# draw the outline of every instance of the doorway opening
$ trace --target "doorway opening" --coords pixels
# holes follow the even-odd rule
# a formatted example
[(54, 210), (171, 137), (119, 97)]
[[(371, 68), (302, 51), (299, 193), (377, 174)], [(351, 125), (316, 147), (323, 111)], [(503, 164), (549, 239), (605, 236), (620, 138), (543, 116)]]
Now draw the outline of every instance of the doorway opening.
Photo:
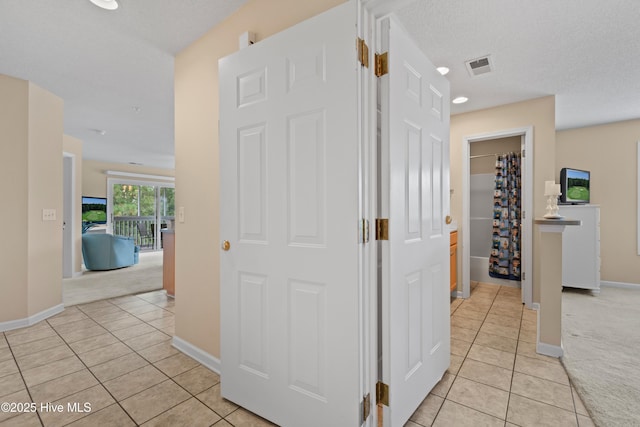
[[(530, 271), (532, 266), (532, 228), (533, 158), (533, 127), (528, 127), (488, 133), (481, 135), (465, 137), (463, 143), (463, 213), (462, 290), (458, 292), (458, 297), (469, 298), (472, 281), (491, 283), (509, 286), (517, 286), (521, 288), (522, 300), (528, 307), (532, 308), (532, 283)], [(493, 223), (493, 205), (492, 200), (494, 188), (496, 155), (510, 152), (521, 153), (521, 177), (520, 268), (521, 272), (520, 281), (507, 280), (489, 276), (489, 268)]]
[(128, 179), (108, 179), (108, 205), (107, 228), (113, 235), (132, 237), (140, 248), (141, 251), (152, 251), (161, 250), (163, 246), (162, 230), (175, 228), (175, 192), (173, 183), (146, 181), (139, 181)]

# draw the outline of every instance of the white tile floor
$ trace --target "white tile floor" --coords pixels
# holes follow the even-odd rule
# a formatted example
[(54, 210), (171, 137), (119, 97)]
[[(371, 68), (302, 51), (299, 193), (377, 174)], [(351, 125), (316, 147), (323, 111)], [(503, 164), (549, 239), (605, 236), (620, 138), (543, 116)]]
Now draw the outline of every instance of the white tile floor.
[(436, 386), (407, 423), (407, 427), (432, 426), (593, 426), (592, 422), (580, 399), (570, 384), (567, 374), (558, 359), (540, 355), (535, 352), (536, 328), (536, 312), (522, 307), (520, 289), (494, 285), (473, 283), (471, 296), (468, 300), (455, 299), (451, 305), (451, 366), (440, 383)]
[[(269, 426), (268, 422), (221, 398), (219, 376), (173, 348), (169, 342), (174, 332), (174, 303), (162, 290), (139, 295), (115, 298), (67, 308), (63, 313), (30, 327), (0, 334), (0, 402), (50, 402), (59, 404), (91, 402), (91, 413), (42, 411), (19, 414), (0, 411), (0, 426), (151, 426)], [(470, 300), (454, 300), (451, 305), (451, 366), (440, 383), (435, 387), (406, 426), (471, 426), (488, 425), (511, 426), (588, 426), (593, 425), (559, 361), (535, 353), (536, 320), (534, 311), (523, 309), (518, 289), (474, 283)]]

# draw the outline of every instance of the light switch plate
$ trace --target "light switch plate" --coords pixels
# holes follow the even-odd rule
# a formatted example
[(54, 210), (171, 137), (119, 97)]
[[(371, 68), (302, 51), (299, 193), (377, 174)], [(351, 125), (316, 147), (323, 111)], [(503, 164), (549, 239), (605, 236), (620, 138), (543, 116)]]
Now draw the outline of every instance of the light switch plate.
[(185, 221), (185, 211), (184, 207), (179, 207), (178, 212), (178, 220), (180, 223), (184, 223)]
[(55, 221), (56, 219), (56, 210), (54, 209), (43, 209), (42, 212), (42, 220), (45, 221)]

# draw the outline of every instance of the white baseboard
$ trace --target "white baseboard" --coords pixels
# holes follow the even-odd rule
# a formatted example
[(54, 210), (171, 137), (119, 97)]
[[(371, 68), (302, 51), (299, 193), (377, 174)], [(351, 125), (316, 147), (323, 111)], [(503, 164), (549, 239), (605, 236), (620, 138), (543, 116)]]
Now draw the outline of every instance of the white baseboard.
[(30, 326), (57, 314), (65, 310), (64, 304), (59, 304), (48, 309), (42, 311), (26, 318), (8, 321), (4, 322), (0, 322), (0, 332), (12, 330)]
[(173, 336), (172, 345), (177, 349), (194, 359), (209, 369), (219, 374), (221, 373), (221, 364), (220, 360), (199, 348), (176, 336)]
[(540, 304), (536, 302), (532, 303), (532, 305), (531, 309), (538, 311), (540, 310)]
[(601, 281), (600, 284), (601, 288), (602, 287), (623, 288), (640, 290), (640, 284), (627, 283), (621, 282), (605, 281)]
[(536, 340), (536, 352), (547, 356), (556, 357), (563, 357), (563, 352), (562, 345), (558, 346), (545, 343), (540, 341), (540, 307), (539, 303), (534, 303), (531, 305), (537, 306), (537, 317)]
[(563, 351), (562, 346), (558, 346), (544, 343), (540, 342), (537, 342), (536, 347), (536, 352), (544, 355), (554, 357), (558, 357), (558, 358), (563, 356)]

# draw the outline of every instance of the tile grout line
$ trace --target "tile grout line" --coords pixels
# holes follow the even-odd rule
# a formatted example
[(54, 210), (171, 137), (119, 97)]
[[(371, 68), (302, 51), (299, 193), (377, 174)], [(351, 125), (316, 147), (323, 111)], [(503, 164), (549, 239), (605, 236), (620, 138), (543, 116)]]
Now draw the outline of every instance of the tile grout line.
[[(13, 358), (13, 360), (19, 373), (27, 393), (31, 402), (35, 403), (32, 396), (31, 391), (26, 383), (21, 367), (18, 363), (13, 350), (9, 341), (6, 337), (6, 335), (3, 331), (3, 336), (6, 342), (7, 342), (7, 346)], [(40, 412), (36, 410), (36, 414), (41, 425), (44, 426), (44, 424), (41, 417)], [(15, 417), (11, 417), (6, 420), (17, 418), (22, 414), (18, 413)]]
[[(138, 425), (130, 413), (126, 411), (119, 401), (108, 389), (103, 381), (98, 378), (87, 364), (80, 356), (81, 353), (71, 347), (70, 343), (66, 340), (56, 328), (76, 322), (89, 321), (103, 329), (105, 335), (108, 334), (113, 337), (116, 341), (115, 343), (104, 345), (87, 351), (82, 353), (97, 350), (118, 343), (123, 344), (132, 352), (128, 354), (135, 354), (145, 361), (148, 365), (158, 369), (153, 362), (140, 354), (139, 351), (143, 350), (166, 341), (158, 343), (151, 344), (143, 348), (136, 350), (127, 344), (110, 330), (106, 328), (95, 320), (92, 314), (80, 305), (76, 307), (77, 312), (85, 317), (81, 319), (53, 325), (46, 318), (44, 323), (48, 329), (52, 331), (52, 336), (58, 337), (63, 345), (74, 355), (69, 357), (75, 357), (92, 377), (96, 380), (97, 384), (91, 386), (60, 397), (57, 400), (63, 399), (77, 393), (80, 393), (98, 385), (100, 385), (127, 416), (135, 425)], [(225, 416), (221, 415), (194, 394), (192, 393), (163, 371), (160, 371), (164, 378), (161, 382), (169, 380), (181, 389), (185, 391), (188, 397), (185, 400), (178, 403), (153, 416), (150, 420), (159, 416), (193, 398), (209, 410), (219, 418), (216, 424), (223, 420), (232, 425), (234, 424), (226, 418), (240, 409), (238, 406)], [(33, 400), (30, 387), (26, 383), (21, 368), (17, 361), (15, 354), (11, 345), (3, 331), (2, 335), (7, 343), (7, 347), (11, 353), (13, 361), (16, 365), (24, 386), (24, 390), (28, 393), (30, 400)], [(126, 314), (135, 318), (142, 323), (152, 327), (156, 332), (160, 332), (170, 337), (168, 333), (151, 324), (147, 321), (140, 318), (135, 314), (129, 312), (108, 299), (106, 302), (122, 311), (122, 314)], [(164, 307), (157, 305), (157, 301), (152, 302), (136, 296), (139, 300), (156, 307), (169, 313), (172, 316), (176, 315)], [(89, 413), (69, 422), (72, 423), (84, 419), (92, 414), (94, 414), (113, 405), (113, 403), (95, 412)], [(210, 390), (221, 383), (218, 377), (218, 381), (201, 391), (200, 393)], [(81, 371), (76, 371), (44, 382), (43, 384)], [(192, 368), (180, 373), (179, 375), (189, 372), (203, 365), (198, 364)], [(126, 398), (128, 398), (154, 387), (150, 386)], [(154, 361), (156, 363), (171, 357), (175, 355), (170, 355)], [(40, 424), (45, 425), (38, 411), (36, 411)], [(120, 378), (131, 373), (136, 369), (125, 373), (114, 378)], [(98, 366), (116, 359), (108, 360), (94, 366)], [(87, 337), (79, 340), (88, 339), (94, 337)], [(70, 314), (71, 317), (76, 314)], [(47, 349), (41, 350), (46, 351)]]
[[(120, 403), (110, 391), (97, 377), (94, 373), (79, 356), (79, 353), (76, 352), (58, 332), (54, 327), (50, 325), (56, 333), (70, 349), (74, 354), (80, 362), (90, 374), (98, 383), (120, 407), (134, 423), (136, 425), (138, 425), (129, 413), (124, 409)], [(66, 425), (71, 423), (82, 419), (87, 417), (92, 414), (91, 412), (77, 419), (65, 424)], [(66, 396), (67, 397), (76, 393), (81, 392), (87, 390), (92, 387), (89, 387), (79, 391)], [(91, 320), (95, 322), (94, 319), (79, 308), (76, 309), (80, 310), (84, 314), (88, 316)], [(103, 409), (105, 409), (111, 405), (104, 407), (95, 412), (99, 412)], [(113, 336), (117, 339), (119, 338)], [(111, 333), (110, 331), (107, 332)]]
[[(156, 367), (155, 364), (140, 354), (139, 354), (137, 350), (133, 349), (118, 337), (113, 334), (112, 331), (105, 329), (121, 343), (130, 349), (134, 353), (143, 359), (151, 366), (152, 366), (159, 371), (167, 378), (161, 382), (169, 380), (185, 391), (190, 397), (182, 401), (160, 413), (145, 422), (147, 422), (183, 403), (190, 399), (191, 397), (196, 398), (191, 393), (179, 384), (171, 377)], [(121, 401), (118, 400), (104, 384), (100, 379), (98, 379), (88, 366), (85, 365), (87, 369), (91, 373), (101, 386), (105, 389), (118, 405), (131, 420), (135, 424), (133, 425), (139, 426), (139, 424), (134, 420), (132, 415), (121, 405)], [(126, 313), (135, 317), (135, 318), (148, 325), (148, 323), (123, 309), (109, 300), (106, 301), (122, 310)], [(122, 400), (123, 401), (143, 392), (148, 390), (157, 385), (158, 384), (154, 384)], [(120, 378), (133, 372), (137, 370), (136, 368), (132, 371), (126, 372), (119, 376), (110, 379), (109, 381), (115, 379)], [(90, 314), (88, 314), (78, 307), (79, 310), (81, 311), (95, 322), (97, 323)], [(158, 344), (151, 344), (150, 346), (139, 349), (142, 350), (151, 347)], [(150, 303), (141, 298), (138, 297), (139, 299), (155, 306), (155, 304)], [(164, 360), (173, 356), (167, 356), (167, 357), (160, 359), (157, 361)], [(82, 361), (78, 355), (78, 357), (84, 365), (84, 361)], [(153, 325), (149, 325), (150, 326), (157, 330)], [(103, 363), (108, 363), (111, 361), (107, 361)], [(95, 365), (97, 366), (101, 364)]]
[[(148, 422), (171, 410), (177, 406), (193, 398), (204, 405), (221, 418), (216, 423), (221, 420), (225, 420), (231, 424), (225, 417), (218, 413), (207, 405), (195, 395), (185, 388), (174, 379), (174, 377), (170, 377), (169, 375), (157, 368), (153, 362), (146, 358), (142, 355), (136, 350), (132, 348), (119, 338), (111, 333), (113, 331), (107, 330), (110, 334), (114, 336), (118, 341), (128, 347), (132, 352), (136, 354), (147, 362), (151, 366), (160, 371), (162, 375), (163, 375), (167, 378), (161, 382), (169, 380), (186, 392), (189, 396), (188, 398), (172, 406), (157, 414), (145, 422)], [(139, 425), (120, 403), (120, 401), (114, 396), (111, 393), (101, 380), (94, 376), (100, 385), (102, 385), (115, 401), (129, 417), (136, 426)], [(115, 304), (109, 300), (106, 301), (108, 302), (124, 311), (124, 312), (135, 317), (142, 322), (154, 328), (159, 331), (159, 329), (152, 325), (151, 325), (145, 320), (139, 318), (134, 314), (130, 313), (126, 310)], [(143, 392), (148, 390), (158, 385), (154, 384), (122, 400), (123, 401)], [(164, 307), (160, 307), (155, 304), (145, 300), (142, 298), (135, 296), (145, 302), (160, 308), (164, 310)], [(131, 373), (135, 371), (135, 370), (123, 374), (117, 377), (110, 379), (109, 381), (113, 379), (120, 378)], [(198, 365), (186, 371), (179, 374), (180, 375), (195, 369), (203, 365), (199, 364)], [(90, 315), (78, 307), (79, 311), (80, 310), (92, 320), (95, 321)], [(210, 387), (206, 388), (203, 392), (212, 388), (221, 382), (218, 382)], [(168, 356), (158, 360), (156, 362), (167, 359), (173, 356)], [(151, 347), (158, 344), (153, 344), (145, 348), (139, 350), (142, 350)], [(93, 373), (88, 366), (87, 368), (93, 375)], [(237, 408), (229, 414), (234, 413), (238, 408)], [(165, 333), (163, 330), (159, 332)], [(108, 361), (103, 363), (108, 363)], [(165, 311), (170, 312), (166, 310)]]

